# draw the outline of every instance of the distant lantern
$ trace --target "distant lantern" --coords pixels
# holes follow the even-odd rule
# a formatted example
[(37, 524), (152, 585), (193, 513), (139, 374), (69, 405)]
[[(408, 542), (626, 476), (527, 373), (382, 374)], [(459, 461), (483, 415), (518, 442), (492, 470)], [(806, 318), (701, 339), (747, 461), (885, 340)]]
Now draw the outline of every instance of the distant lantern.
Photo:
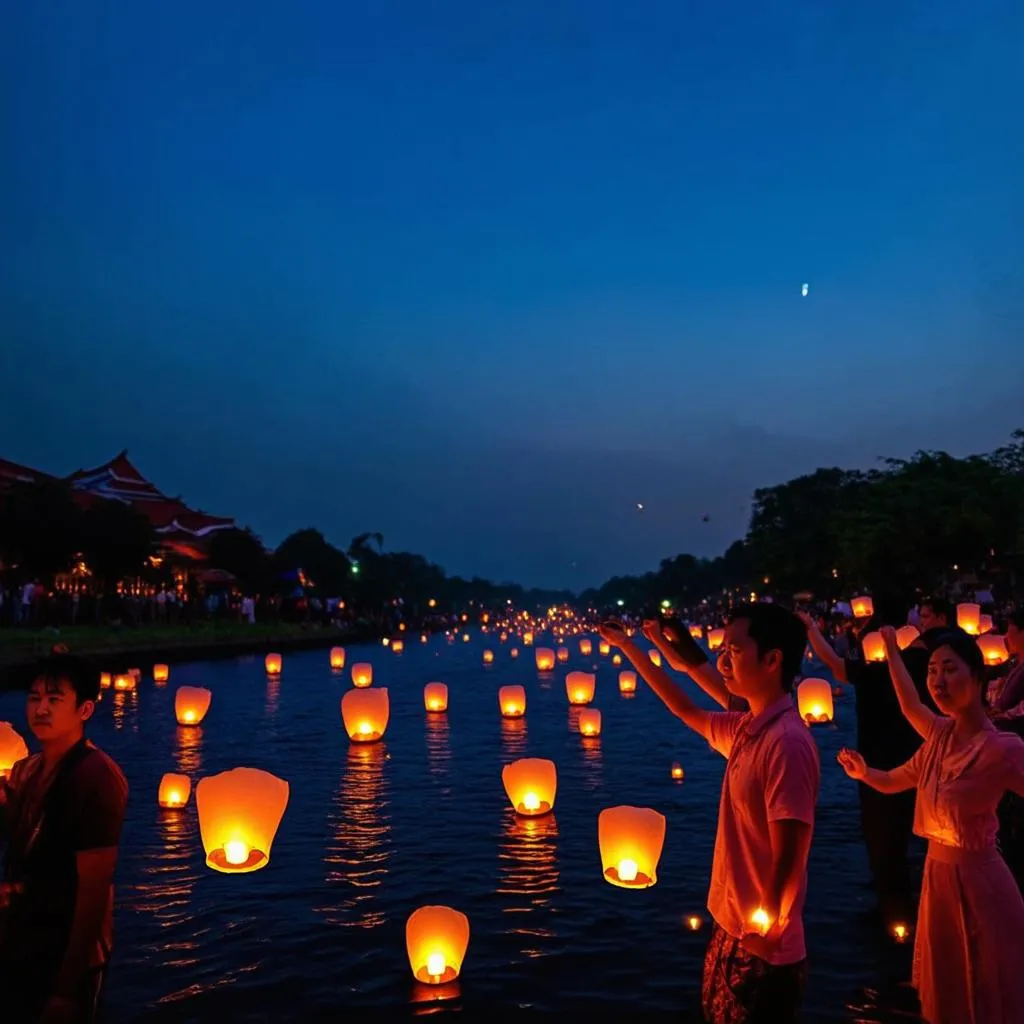
[(660, 652), (655, 649), (650, 649), (648, 652), (648, 656), (651, 662), (657, 667), (661, 667), (662, 663), (662, 657)]
[(619, 653), (615, 653), (612, 657), (612, 665), (618, 666), (622, 664), (622, 657)]
[(520, 685), (508, 685), (500, 688), (498, 694), (499, 705), (503, 716), (507, 718), (518, 718), (524, 716), (526, 709), (526, 692), (524, 687)]
[(201, 687), (181, 686), (175, 694), (175, 713), (179, 725), (188, 726), (199, 725), (207, 714), (212, 700), (212, 694), (210, 690)]
[(353, 685), (358, 688), (365, 688), (371, 686), (373, 678), (373, 669), (371, 664), (367, 663), (357, 663), (352, 666), (351, 673)]
[(988, 614), (983, 614), (979, 616), (979, 634), (986, 634), (992, 631), (994, 627), (992, 616)]
[(333, 647), (330, 651), (330, 666), (332, 670), (339, 671), (343, 670), (345, 666), (346, 653), (344, 647)]
[(115, 675), (113, 682), (113, 688), (118, 691), (132, 691), (136, 689), (136, 681), (133, 675), (125, 673)]
[(280, 674), (282, 670), (282, 656), (278, 653), (268, 653), (265, 658), (265, 670), (268, 675), (275, 676)]
[(587, 657), (591, 656), (593, 648), (591, 639), (581, 639), (579, 644), (580, 654), (583, 656)]
[(725, 638), (725, 630), (722, 628), (708, 630), (707, 637), (707, 642), (710, 650), (715, 650), (719, 649), (723, 646)]
[(980, 618), (981, 612), (980, 605), (973, 603), (962, 603), (957, 606), (957, 624), (963, 631), (971, 635), (979, 635), (980, 631)]
[(593, 701), (596, 682), (596, 675), (589, 673), (576, 671), (568, 673), (566, 680), (566, 687), (569, 704), (580, 705), (588, 704)]
[(510, 650), (510, 658), (514, 659), (518, 658), (520, 652), (517, 647), (512, 647)]
[(611, 648), (610, 644), (602, 640), (599, 644), (599, 654), (602, 656), (607, 656), (611, 653)]
[(809, 724), (820, 724), (830, 722), (834, 713), (832, 685), (825, 679), (817, 678), (806, 678), (797, 686), (797, 697), (800, 715), (803, 720)]
[(483, 651), (483, 662), (485, 665), (489, 665), (493, 664), (494, 660), (494, 652), (489, 649)]
[(865, 661), (870, 662), (884, 662), (886, 659), (886, 651), (884, 641), (880, 632), (875, 631), (865, 634), (862, 640), (862, 648)]
[(400, 639), (396, 639), (392, 641), (391, 647), (394, 654), (401, 654), (404, 650), (404, 641)]
[(428, 636), (425, 632), (420, 635), (420, 643), (424, 644), (428, 643)]
[(538, 758), (523, 758), (506, 765), (502, 771), (502, 781), (510, 801), (517, 814), (528, 817), (533, 817), (547, 814), (553, 809), (557, 786), (557, 770), (554, 761)]
[(469, 643), (471, 639), (471, 638), (469, 633), (465, 633), (462, 635), (462, 639), (464, 643)]
[(600, 710), (592, 708), (586, 708), (580, 711), (578, 719), (578, 730), (583, 737), (596, 737), (600, 735), (601, 731), (601, 714)]
[(156, 664), (153, 668), (153, 678), (155, 683), (164, 683), (168, 681), (169, 677), (169, 666), (165, 664)]
[(873, 599), (870, 596), (862, 595), (853, 598), (850, 603), (853, 616), (859, 619), (870, 618), (874, 613)]
[(563, 664), (568, 662), (570, 658), (570, 650), (563, 646), (557, 649), (556, 656), (558, 662)]
[(351, 740), (360, 743), (374, 742), (382, 739), (388, 723), (390, 708), (387, 688), (371, 688), (369, 689), (353, 689), (346, 691), (341, 700), (341, 712), (345, 728)]
[(1009, 658), (1009, 653), (1004, 636), (991, 633), (977, 637), (977, 643), (986, 665), (993, 666), (1004, 664)]
[(180, 809), (187, 805), (191, 791), (191, 779), (185, 775), (170, 773), (165, 773), (161, 779), (158, 791), (158, 803), (161, 808), (170, 809)]
[(915, 625), (907, 624), (896, 630), (896, 638), (899, 649), (904, 650), (914, 643), (921, 634)]
[(647, 888), (657, 883), (656, 871), (663, 847), (666, 830), (666, 818), (654, 809), (629, 806), (618, 806), (601, 810), (598, 820), (598, 838), (604, 878), (611, 884), (627, 888)]
[(703, 921), (701, 917), (697, 915), (689, 915), (686, 919), (687, 928), (692, 931), (698, 931), (702, 927)]
[(424, 689), (424, 699), (425, 709), (430, 712), (443, 712), (447, 710), (448, 704), (448, 688), (446, 684), (441, 682), (432, 682), (427, 684)]
[(619, 691), (623, 694), (631, 694), (636, 692), (637, 686), (637, 679), (636, 672), (625, 670), (619, 673), (618, 679)]
[(540, 648), (535, 648), (535, 661), (537, 670), (542, 673), (547, 673), (554, 669), (556, 659), (555, 652), (548, 648)]
[(428, 607), (432, 609), (436, 607), (436, 599), (432, 598), (428, 600)]
[(524, 646), (532, 646), (534, 642), (534, 635), (532, 631), (524, 632), (522, 638)]
[(269, 861), (273, 841), (289, 800), (289, 786), (287, 782), (259, 769), (242, 767), (201, 779), (196, 788), (196, 803), (201, 837), (206, 854), (206, 862), (209, 867), (224, 873), (245, 873), (264, 868)]
[(679, 762), (672, 763), (670, 772), (672, 780), (681, 781), (684, 779), (685, 775), (684, 769)]
[(112, 674), (108, 672), (102, 672), (100, 675), (100, 688), (110, 688), (112, 684)]
[(25, 741), (9, 722), (0, 722), (0, 778), (6, 778), (15, 764), (19, 761), (27, 757), (29, 752)]
[(701, 625), (694, 624), (689, 626), (689, 631), (690, 635), (693, 639), (700, 640), (704, 634)]
[(441, 985), (455, 981), (458, 977), (464, 960), (470, 937), (469, 921), (465, 914), (446, 906), (422, 906), (411, 914), (406, 923), (406, 947), (411, 969), (417, 981), (431, 985)]

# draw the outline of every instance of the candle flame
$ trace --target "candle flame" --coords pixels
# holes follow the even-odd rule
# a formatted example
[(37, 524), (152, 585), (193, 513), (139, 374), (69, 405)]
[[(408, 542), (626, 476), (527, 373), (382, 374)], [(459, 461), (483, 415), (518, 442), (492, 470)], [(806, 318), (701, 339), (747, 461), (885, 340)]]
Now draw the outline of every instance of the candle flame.
[(638, 873), (638, 865), (633, 859), (621, 859), (617, 867), (617, 872), (620, 880), (627, 882), (634, 881)]
[(246, 844), (239, 840), (232, 840), (224, 844), (224, 857), (226, 862), (231, 865), (238, 866), (246, 863), (248, 859), (250, 851)]
[(765, 910), (760, 907), (752, 913), (751, 922), (756, 925), (763, 935), (766, 934), (771, 924), (770, 918)]
[(537, 795), (532, 792), (527, 792), (523, 798), (523, 806), (525, 810), (532, 811), (538, 810), (540, 806), (540, 801)]
[(440, 977), (445, 973), (446, 965), (444, 955), (440, 953), (431, 953), (427, 959), (427, 972), (430, 977)]
[(694, 915), (687, 918), (687, 924), (691, 931), (698, 931), (702, 923), (700, 917)]

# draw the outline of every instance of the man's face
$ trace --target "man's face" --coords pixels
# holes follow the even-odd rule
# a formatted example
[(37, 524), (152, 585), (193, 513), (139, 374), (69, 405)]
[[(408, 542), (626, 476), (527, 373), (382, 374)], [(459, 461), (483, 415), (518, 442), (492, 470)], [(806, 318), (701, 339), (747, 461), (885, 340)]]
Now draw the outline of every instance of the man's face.
[(66, 680), (55, 681), (37, 678), (30, 687), (27, 699), (27, 716), (30, 728), (40, 742), (51, 742), (80, 734), (84, 723), (92, 714), (95, 705), (89, 700), (79, 705), (75, 691)]
[(920, 607), (919, 612), (920, 626), (921, 632), (926, 632), (931, 629), (940, 627), (947, 628), (948, 624), (946, 616), (937, 614), (931, 605), (925, 604)]
[(778, 651), (768, 651), (763, 659), (759, 655), (757, 644), (748, 634), (749, 621), (741, 618), (727, 625), (723, 651), (717, 665), (729, 691), (737, 696), (748, 698), (761, 692), (772, 685), (773, 672), (782, 657)]

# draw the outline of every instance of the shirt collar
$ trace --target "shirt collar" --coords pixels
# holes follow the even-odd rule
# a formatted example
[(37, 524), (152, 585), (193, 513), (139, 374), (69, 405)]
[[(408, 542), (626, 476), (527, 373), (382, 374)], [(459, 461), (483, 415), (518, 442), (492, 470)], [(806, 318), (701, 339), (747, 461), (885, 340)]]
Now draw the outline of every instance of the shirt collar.
[(751, 713), (746, 724), (746, 732), (751, 735), (757, 735), (788, 710), (794, 710), (793, 698), (791, 693), (783, 693), (777, 700), (755, 716)]

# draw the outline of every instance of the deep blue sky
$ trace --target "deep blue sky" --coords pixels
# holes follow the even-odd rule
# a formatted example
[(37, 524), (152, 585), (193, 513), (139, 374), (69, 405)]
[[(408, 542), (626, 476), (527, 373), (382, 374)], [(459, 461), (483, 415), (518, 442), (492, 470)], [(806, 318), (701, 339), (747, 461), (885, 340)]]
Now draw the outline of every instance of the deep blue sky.
[(0, 16), (0, 455), (61, 473), (102, 462), (123, 447), (158, 485), (213, 513), (233, 515), (275, 544), (294, 528), (315, 524), (340, 545), (362, 530), (381, 530), (387, 547), (418, 550), (453, 572), (580, 588), (684, 550), (715, 555), (745, 530), (751, 490), (828, 463), (858, 465), (925, 447), (987, 451), (1024, 420), (1024, 8), (1015, 0), (800, 0), (426, 2), (51, 0), (3, 6)]

